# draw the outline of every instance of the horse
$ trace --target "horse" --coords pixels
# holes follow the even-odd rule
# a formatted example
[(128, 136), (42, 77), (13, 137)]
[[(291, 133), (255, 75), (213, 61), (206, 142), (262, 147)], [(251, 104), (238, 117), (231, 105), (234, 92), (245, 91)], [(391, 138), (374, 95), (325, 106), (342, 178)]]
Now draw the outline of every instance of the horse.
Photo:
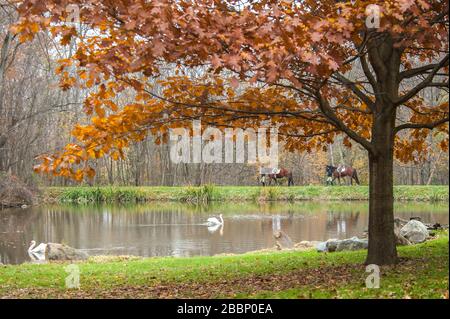
[(271, 185), (272, 180), (275, 181), (275, 185), (279, 185), (278, 180), (278, 179), (287, 178), (288, 182), (288, 186), (292, 186), (294, 185), (292, 172), (284, 168), (281, 168), (277, 174), (272, 173), (264, 174), (265, 173), (260, 174), (262, 186), (266, 186), (266, 176), (268, 179), (268, 185)]
[(326, 168), (327, 181), (327, 185), (333, 185), (337, 177), (340, 186), (341, 182), (340, 178), (346, 177), (350, 177), (350, 184), (353, 185), (353, 178), (357, 184), (360, 185), (360, 183), (356, 169), (350, 166), (344, 165), (337, 167), (329, 165), (327, 165)]

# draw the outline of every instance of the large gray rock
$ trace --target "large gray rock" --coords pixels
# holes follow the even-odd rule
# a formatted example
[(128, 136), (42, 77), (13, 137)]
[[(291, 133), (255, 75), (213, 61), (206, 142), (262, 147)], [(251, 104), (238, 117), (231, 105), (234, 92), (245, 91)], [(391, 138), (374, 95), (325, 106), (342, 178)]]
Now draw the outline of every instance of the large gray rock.
[(88, 258), (88, 255), (84, 252), (68, 246), (63, 244), (53, 243), (48, 243), (45, 254), (45, 259), (48, 260), (72, 261), (73, 260), (84, 260)]
[(337, 239), (328, 239), (328, 240), (324, 242), (320, 242), (316, 244), (316, 250), (320, 252), (332, 252), (336, 250), (338, 243), (339, 240)]
[(321, 242), (316, 245), (317, 251), (322, 252), (330, 252), (350, 250), (354, 250), (367, 249), (368, 247), (368, 239), (360, 239), (357, 237), (352, 237), (352, 238), (341, 240), (334, 239), (330, 239), (325, 242)]
[(409, 222), (400, 229), (400, 235), (404, 237), (409, 241), (412, 243), (420, 243), (425, 241), (429, 235), (429, 233), (427, 227), (421, 222), (417, 220), (410, 220)]
[(317, 242), (316, 249), (319, 252), (325, 252), (327, 251), (326, 242), (319, 242), (318, 244)]
[(326, 241), (326, 249), (328, 252), (332, 252), (336, 251), (337, 248), (340, 241), (336, 239), (330, 239)]
[(336, 251), (352, 250), (356, 250), (367, 249), (368, 247), (368, 240), (362, 239), (357, 238), (359, 237), (352, 237), (352, 238), (339, 241), (337, 247), (336, 246)]

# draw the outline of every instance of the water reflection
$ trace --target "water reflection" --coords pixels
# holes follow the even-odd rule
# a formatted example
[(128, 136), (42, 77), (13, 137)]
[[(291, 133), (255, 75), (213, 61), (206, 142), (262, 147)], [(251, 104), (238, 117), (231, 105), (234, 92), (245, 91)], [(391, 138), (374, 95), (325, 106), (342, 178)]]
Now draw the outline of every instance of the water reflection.
[[(83, 249), (90, 255), (98, 255), (109, 254), (113, 255), (128, 254), (144, 256), (180, 256), (211, 255), (223, 253), (238, 253), (271, 247), (275, 244), (273, 233), (282, 230), (295, 242), (306, 240), (325, 240), (329, 238), (346, 238), (360, 235), (367, 229), (368, 217), (368, 203), (316, 203), (307, 202), (294, 204), (284, 203), (260, 204), (217, 204), (205, 206), (195, 206), (177, 203), (151, 203), (147, 205), (121, 206), (45, 206), (26, 209), (0, 211), (0, 262), (7, 264), (15, 264), (32, 260), (26, 251), (32, 239), (38, 242), (57, 242)], [(413, 203), (396, 205), (396, 216), (407, 219), (414, 216), (420, 216), (424, 222), (437, 222), (448, 224), (448, 204), (436, 204)], [(208, 228), (205, 224), (206, 218), (220, 214), (224, 215), (224, 224)]]
[(223, 235), (223, 230), (224, 224), (215, 224), (217, 225), (209, 226), (207, 228), (210, 233), (214, 233), (218, 231), (219, 229), (219, 233), (222, 237)]

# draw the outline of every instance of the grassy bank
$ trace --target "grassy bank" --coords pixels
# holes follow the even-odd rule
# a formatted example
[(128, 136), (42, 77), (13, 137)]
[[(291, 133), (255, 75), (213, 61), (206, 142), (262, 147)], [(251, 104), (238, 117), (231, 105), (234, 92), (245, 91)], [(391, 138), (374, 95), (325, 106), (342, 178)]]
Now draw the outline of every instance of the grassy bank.
[(163, 258), (123, 259), (118, 258), (104, 262), (89, 261), (78, 264), (80, 268), (80, 290), (66, 289), (64, 285), (67, 274), (64, 269), (67, 264), (43, 264), (39, 265), (25, 264), (17, 266), (0, 266), (0, 297), (6, 298), (10, 297), (31, 298), (39, 297), (60, 298), (77, 297), (86, 298), (107, 297), (118, 298), (174, 298), (187, 297), (220, 298), (253, 297), (272, 298), (277, 297), (288, 298), (441, 298), (448, 295), (449, 262), (448, 257), (448, 233), (444, 232), (438, 239), (414, 246), (399, 247), (400, 264), (394, 267), (382, 267), (380, 289), (365, 289), (365, 279), (368, 275), (363, 264), (366, 251), (347, 252), (323, 254), (314, 251), (294, 252), (256, 253), (232, 256), (180, 258), (167, 257)]
[[(200, 187), (50, 187), (45, 189), (43, 196), (43, 202), (89, 202), (93, 203), (100, 202), (110, 203), (119, 202), (177, 201), (195, 203), (217, 201), (298, 201), (313, 200), (328, 201), (351, 200), (368, 200), (368, 186), (309, 186), (275, 187), (237, 186), (217, 186), (207, 185)], [(395, 200), (400, 201), (429, 201), (433, 202), (444, 201), (448, 202), (449, 197), (448, 186), (394, 186)]]

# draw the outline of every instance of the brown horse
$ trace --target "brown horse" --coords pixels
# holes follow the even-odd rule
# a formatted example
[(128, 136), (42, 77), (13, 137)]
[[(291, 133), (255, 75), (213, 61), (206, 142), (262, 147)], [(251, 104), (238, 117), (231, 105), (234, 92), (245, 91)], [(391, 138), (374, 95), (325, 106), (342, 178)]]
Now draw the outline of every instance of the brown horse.
[[(328, 178), (327, 180), (327, 184), (329, 184), (333, 185), (334, 181), (338, 178), (339, 185), (341, 185), (341, 182), (340, 178), (346, 177), (350, 177), (350, 184), (353, 185), (353, 178), (357, 184), (360, 185), (360, 183), (356, 169), (350, 166), (343, 165), (338, 167), (327, 165), (326, 168), (326, 173)], [(330, 180), (331, 177), (331, 182)]]
[[(279, 185), (278, 179), (287, 178), (288, 182), (288, 186), (292, 186), (294, 185), (292, 172), (284, 168), (281, 168), (279, 172), (276, 174), (270, 174), (272, 173), (266, 174), (260, 174), (262, 186), (266, 186), (266, 182), (270, 186), (273, 179), (276, 185)], [(267, 180), (268, 177), (268, 182)]]

